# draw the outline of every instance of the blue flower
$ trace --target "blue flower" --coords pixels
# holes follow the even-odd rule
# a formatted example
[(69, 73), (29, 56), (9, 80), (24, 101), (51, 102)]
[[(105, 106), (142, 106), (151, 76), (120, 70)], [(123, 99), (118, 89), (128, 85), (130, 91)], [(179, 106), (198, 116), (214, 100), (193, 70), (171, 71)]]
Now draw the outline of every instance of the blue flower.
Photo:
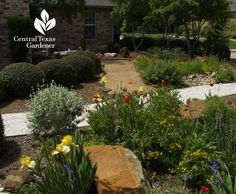
[(184, 175), (183, 180), (184, 178), (184, 188), (186, 188), (187, 187), (188, 177), (187, 175)]
[(211, 167), (212, 169), (215, 174), (217, 174), (219, 168), (218, 164), (217, 159), (213, 159), (210, 161)]
[(221, 185), (221, 182), (219, 180), (215, 180), (214, 183), (214, 185), (219, 186)]
[(66, 164), (63, 165), (63, 166), (67, 172), (69, 174), (73, 174), (73, 170)]

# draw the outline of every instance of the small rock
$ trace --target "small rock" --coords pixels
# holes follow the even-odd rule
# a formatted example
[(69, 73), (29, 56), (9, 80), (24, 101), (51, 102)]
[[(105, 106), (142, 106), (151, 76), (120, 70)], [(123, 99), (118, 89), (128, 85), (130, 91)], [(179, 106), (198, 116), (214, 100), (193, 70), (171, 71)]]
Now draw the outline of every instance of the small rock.
[(0, 192), (3, 192), (4, 190), (4, 188), (2, 186), (0, 189)]
[(99, 58), (102, 58), (103, 56), (103, 54), (102, 53), (98, 53), (95, 55)]
[(112, 58), (117, 57), (118, 57), (118, 54), (116, 53), (105, 53), (104, 56), (109, 57), (114, 57)]
[(216, 74), (217, 73), (213, 72), (210, 77), (213, 78), (215, 78)]
[(8, 175), (5, 180), (5, 189), (8, 191), (15, 191), (19, 189), (24, 183), (24, 179), (20, 176), (16, 175)]

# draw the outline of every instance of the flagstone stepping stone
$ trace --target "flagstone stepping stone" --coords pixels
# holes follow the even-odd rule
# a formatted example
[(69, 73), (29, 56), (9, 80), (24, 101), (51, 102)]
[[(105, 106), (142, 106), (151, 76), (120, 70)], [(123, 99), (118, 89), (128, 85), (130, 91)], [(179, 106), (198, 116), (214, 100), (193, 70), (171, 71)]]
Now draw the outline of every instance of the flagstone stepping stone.
[(120, 146), (98, 145), (99, 146), (90, 146), (85, 148), (92, 162), (97, 164), (97, 170), (95, 178), (96, 186), (98, 194), (147, 194), (148, 184), (144, 176), (142, 166), (136, 155), (128, 149), (124, 148)]

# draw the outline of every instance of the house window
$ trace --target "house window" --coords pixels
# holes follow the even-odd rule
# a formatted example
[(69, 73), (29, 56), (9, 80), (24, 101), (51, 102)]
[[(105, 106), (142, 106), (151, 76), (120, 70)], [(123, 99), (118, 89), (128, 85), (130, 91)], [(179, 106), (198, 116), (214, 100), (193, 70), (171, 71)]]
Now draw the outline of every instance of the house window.
[(96, 16), (95, 12), (86, 12), (85, 15), (85, 39), (89, 39), (94, 40), (96, 39)]

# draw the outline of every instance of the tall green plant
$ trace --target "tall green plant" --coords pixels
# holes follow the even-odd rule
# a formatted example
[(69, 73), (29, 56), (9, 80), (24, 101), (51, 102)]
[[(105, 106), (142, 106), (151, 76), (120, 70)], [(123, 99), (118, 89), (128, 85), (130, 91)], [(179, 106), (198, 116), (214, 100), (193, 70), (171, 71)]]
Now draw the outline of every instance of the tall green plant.
[(32, 28), (32, 23), (30, 18), (29, 17), (17, 16), (13, 16), (7, 18), (9, 38), (9, 45), (11, 58), (12, 62), (21, 62), (26, 60), (28, 49), (25, 44), (25, 42), (15, 42), (14, 40), (14, 36), (23, 37), (29, 37), (31, 36)]
[(27, 156), (21, 159), (22, 168), (26, 167), (31, 169), (32, 171), (39, 179), (36, 183), (37, 188), (39, 193), (56, 194), (88, 194), (90, 190), (95, 177), (96, 169), (96, 165), (93, 165), (83, 149), (83, 141), (81, 136), (77, 133), (72, 137), (71, 135), (67, 135), (62, 139), (60, 143), (55, 139), (53, 142), (53, 146), (55, 146), (55, 150), (53, 151), (49, 149), (52, 146), (47, 144), (42, 144), (41, 149), (40, 158), (36, 162), (31, 160), (31, 158)]

